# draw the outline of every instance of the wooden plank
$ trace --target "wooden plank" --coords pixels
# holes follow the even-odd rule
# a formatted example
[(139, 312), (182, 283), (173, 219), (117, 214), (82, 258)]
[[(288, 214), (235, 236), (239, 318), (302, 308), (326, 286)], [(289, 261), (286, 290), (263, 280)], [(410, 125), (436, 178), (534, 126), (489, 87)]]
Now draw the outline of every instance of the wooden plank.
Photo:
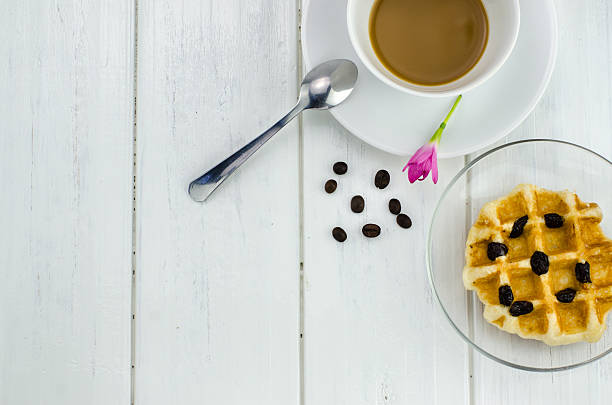
[(187, 193), (187, 183), (267, 128), (293, 105), (297, 95), (297, 12), (294, 1), (278, 0), (241, 1), (237, 0), (186, 0), (182, 2), (160, 0), (139, 3), (138, 28), (137, 191), (136, 357), (135, 400), (137, 404), (253, 403), (284, 404), (297, 403), (299, 396), (299, 224), (298, 126), (296, 121), (280, 133), (227, 181), (205, 205), (192, 202)]
[(2, 91), (0, 116), (4, 131), (0, 139), (0, 177), (3, 190), (0, 200), (0, 247), (0, 404), (128, 404), (130, 396), (130, 354), (132, 194), (133, 60), (133, 2), (119, 0), (100, 2), (65, 1), (47, 2), (26, 0), (0, 3), (0, 87)]
[[(467, 402), (468, 384), (466, 346), (452, 330), (431, 294), (425, 268), (425, 240), (434, 205), (446, 184), (463, 165), (463, 158), (441, 161), (439, 184), (434, 186), (430, 181), (411, 185), (401, 171), (406, 159), (375, 150), (350, 135), (325, 112), (309, 112), (304, 119), (304, 394), (306, 404), (337, 403), (363, 404), (382, 403), (414, 403), (445, 404)], [(412, 229), (401, 229), (388, 209), (388, 200), (394, 196), (400, 200), (404, 211), (413, 219)], [(391, 173), (391, 184), (384, 190), (376, 189), (373, 184), (374, 173), (382, 167)], [(381, 237), (367, 240), (361, 233), (361, 226), (370, 222), (378, 223), (382, 229)], [(364, 196), (367, 208), (360, 214), (351, 213), (349, 206), (351, 197), (357, 194)], [(331, 229), (336, 226), (342, 226), (349, 236), (342, 245), (332, 239)], [(347, 175), (337, 176), (332, 171), (332, 163), (343, 160), (350, 166)], [(327, 178), (337, 178), (338, 190), (329, 196), (322, 189)], [(462, 202), (458, 202), (458, 220), (464, 223)], [(448, 251), (450, 256), (464, 253)]]
[[(609, 39), (612, 32), (610, 27), (611, 15), (608, 2), (603, 0), (593, 0), (577, 3), (570, 0), (556, 1), (559, 23), (559, 54), (555, 73), (546, 94), (532, 115), (506, 141), (539, 137), (564, 139), (592, 148), (608, 158), (612, 158), (612, 139), (609, 134), (612, 127), (611, 112), (612, 82), (609, 75), (611, 44)], [(579, 402), (593, 404), (607, 404), (612, 393), (612, 387), (609, 383), (612, 373), (612, 358), (605, 358), (594, 364), (566, 372), (543, 374), (523, 372), (504, 367), (475, 353), (473, 374), (474, 386), (473, 404), (555, 404)]]

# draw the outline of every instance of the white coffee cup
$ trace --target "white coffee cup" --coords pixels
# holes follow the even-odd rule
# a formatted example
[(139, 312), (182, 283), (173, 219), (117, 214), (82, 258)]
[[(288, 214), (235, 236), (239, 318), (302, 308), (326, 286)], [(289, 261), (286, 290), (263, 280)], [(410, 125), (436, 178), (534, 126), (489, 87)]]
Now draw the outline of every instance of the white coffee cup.
[(464, 93), (483, 83), (497, 72), (510, 55), (515, 45), (518, 35), (520, 23), (520, 15), (519, 0), (482, 0), (487, 14), (489, 25), (488, 41), (483, 54), (475, 66), (463, 76), (452, 82), (439, 85), (420, 85), (403, 80), (385, 68), (376, 55), (372, 46), (369, 33), (369, 23), (370, 13), (375, 0), (348, 0), (347, 11), (347, 18), (348, 30), (351, 42), (357, 54), (365, 66), (380, 80), (392, 87), (412, 94), (430, 97), (446, 97)]

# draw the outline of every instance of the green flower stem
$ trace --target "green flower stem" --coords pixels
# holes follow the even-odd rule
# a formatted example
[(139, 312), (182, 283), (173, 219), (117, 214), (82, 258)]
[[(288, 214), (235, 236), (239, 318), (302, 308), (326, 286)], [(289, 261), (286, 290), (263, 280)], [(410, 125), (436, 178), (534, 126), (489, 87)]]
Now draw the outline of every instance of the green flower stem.
[(444, 120), (440, 125), (439, 127), (430, 139), (430, 142), (434, 142), (439, 143), (442, 135), (442, 133), (446, 127), (447, 124), (452, 115), (462, 98), (462, 95), (459, 95), (455, 101), (451, 109)]

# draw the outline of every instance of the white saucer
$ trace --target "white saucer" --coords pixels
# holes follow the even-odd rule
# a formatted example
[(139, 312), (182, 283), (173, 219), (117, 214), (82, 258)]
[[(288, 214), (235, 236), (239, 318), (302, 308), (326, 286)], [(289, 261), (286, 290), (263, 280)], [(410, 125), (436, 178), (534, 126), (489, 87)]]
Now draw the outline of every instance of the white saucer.
[[(345, 57), (355, 62), (359, 69), (359, 77), (355, 90), (346, 102), (329, 111), (348, 131), (375, 147), (397, 155), (410, 155), (432, 135), (452, 105), (454, 98), (427, 98), (410, 95), (385, 85), (371, 74), (359, 60), (349, 40), (346, 21), (346, 0), (307, 0), (303, 8), (302, 27), (302, 41), (306, 71), (325, 60)], [(471, 153), (495, 142), (515, 129), (531, 112), (541, 97), (551, 77), (557, 53), (557, 23), (553, 0), (520, 0), (521, 22), (519, 36), (514, 51), (496, 75), (477, 88), (465, 94), (444, 133), (439, 151), (439, 158), (447, 158)]]

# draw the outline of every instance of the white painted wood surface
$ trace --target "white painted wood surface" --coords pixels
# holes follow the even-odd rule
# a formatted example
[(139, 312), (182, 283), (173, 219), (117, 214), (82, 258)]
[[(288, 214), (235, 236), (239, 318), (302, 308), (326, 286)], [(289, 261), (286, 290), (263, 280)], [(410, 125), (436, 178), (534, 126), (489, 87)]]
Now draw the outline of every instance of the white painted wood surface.
[[(445, 175), (436, 187), (429, 182), (411, 185), (401, 171), (406, 159), (378, 151), (350, 136), (326, 114), (312, 112), (304, 117), (304, 261), (304, 383), (306, 404), (337, 403), (365, 404), (378, 403), (414, 403), (445, 404), (467, 398), (467, 349), (450, 328), (430, 293), (425, 268), (425, 239), (433, 204), (451, 177), (447, 174), (457, 172), (463, 165), (463, 158), (443, 161), (440, 169)], [(399, 227), (388, 209), (388, 200), (395, 197), (402, 203), (402, 210), (413, 219), (413, 228), (405, 230)], [(374, 187), (374, 176), (378, 169), (387, 169), (391, 175), (391, 183), (384, 191)], [(360, 230), (366, 223), (376, 223), (382, 227), (381, 236), (375, 239), (365, 239)], [(367, 208), (360, 215), (350, 211), (350, 199), (357, 194), (364, 196)], [(348, 240), (340, 245), (331, 238), (331, 228), (339, 225), (348, 232)], [(334, 175), (331, 166), (335, 161), (345, 161), (349, 166), (348, 174), (341, 176)], [(329, 196), (323, 190), (323, 184), (329, 177), (338, 180), (338, 190)], [(436, 390), (431, 387), (444, 385), (444, 389)], [(459, 202), (458, 213), (463, 208)]]
[[(424, 271), (424, 238), (433, 206), (444, 185), (463, 164), (462, 158), (442, 162), (440, 184), (409, 185), (400, 173), (404, 159), (379, 152), (350, 136), (325, 112), (311, 112), (287, 128), (203, 205), (191, 203), (185, 191), (188, 181), (260, 132), (292, 106), (301, 74), (298, 31), (300, 0), (153, 0), (94, 2), (61, 1), (45, 2), (5, 0), (0, 7), (0, 53), (0, 119), (5, 127), (0, 139), (0, 177), (3, 187), (0, 243), (0, 404), (129, 403), (132, 395), (136, 404), (256, 403), (279, 404), (371, 403), (558, 404), (572, 403), (607, 404), (612, 396), (612, 357), (567, 373), (535, 374), (511, 370), (473, 353), (452, 331), (431, 296)], [(506, 140), (550, 136), (575, 141), (612, 157), (611, 8), (606, 0), (557, 0), (561, 44), (556, 71), (546, 95), (529, 119)], [(396, 226), (385, 205), (391, 196), (398, 197), (415, 224), (409, 231)], [(392, 175), (391, 187), (381, 192), (371, 185), (377, 169), (386, 168)], [(374, 240), (362, 239), (359, 228), (368, 221), (382, 224), (383, 236)], [(366, 210), (361, 216), (348, 211), (350, 196), (360, 193), (366, 198)], [(339, 246), (329, 232), (337, 224), (348, 230), (349, 241)], [(330, 165), (338, 159), (350, 164), (347, 176), (334, 176)], [(340, 188), (331, 196), (321, 191), (326, 178), (338, 178)], [(136, 156), (132, 157), (134, 93), (137, 107)], [(135, 219), (132, 224), (133, 163), (136, 167)], [(134, 334), (130, 332), (132, 298), (135, 311)], [(134, 283), (131, 278), (132, 250), (136, 250)], [(136, 362), (130, 379), (130, 357)]]
[(139, 2), (138, 27), (137, 191), (136, 326), (135, 401), (139, 404), (253, 403), (284, 404), (297, 403), (299, 396), (299, 170), (298, 125), (294, 122), (229, 179), (205, 205), (192, 202), (186, 191), (189, 182), (264, 130), (289, 110), (297, 95), (297, 10), (294, 3), (284, 0), (232, 1), (166, 1)]
[(133, 2), (122, 0), (98, 2), (25, 0), (0, 2), (0, 123), (0, 176), (2, 187), (0, 229), (0, 404), (128, 404), (130, 397), (130, 325), (132, 210), (133, 24)]

